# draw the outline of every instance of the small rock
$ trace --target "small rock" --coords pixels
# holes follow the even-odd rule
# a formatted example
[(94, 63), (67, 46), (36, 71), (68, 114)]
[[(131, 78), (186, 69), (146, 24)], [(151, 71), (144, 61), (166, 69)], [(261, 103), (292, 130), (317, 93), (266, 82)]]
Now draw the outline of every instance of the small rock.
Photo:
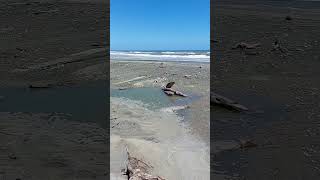
[(170, 88), (176, 83), (174, 82), (170, 82), (166, 84), (166, 88)]
[(91, 45), (91, 46), (96, 47), (100, 47), (102, 46), (98, 43), (94, 43), (92, 44)]
[(293, 19), (292, 18), (291, 16), (286, 16), (286, 18), (285, 19), (289, 21)]
[(14, 160), (18, 158), (13, 154), (9, 154), (8, 156), (9, 158)]
[(191, 79), (192, 75), (184, 75), (185, 78), (190, 79)]

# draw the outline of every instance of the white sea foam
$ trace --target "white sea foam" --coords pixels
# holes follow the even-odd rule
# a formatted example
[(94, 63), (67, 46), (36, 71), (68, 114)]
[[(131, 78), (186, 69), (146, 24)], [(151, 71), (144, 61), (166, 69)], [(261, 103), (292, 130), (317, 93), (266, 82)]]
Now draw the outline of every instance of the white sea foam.
[(136, 60), (149, 61), (147, 60), (154, 61), (170, 61), (201, 62), (210, 62), (210, 52), (204, 51), (111, 51), (110, 56), (111, 54), (111, 60)]

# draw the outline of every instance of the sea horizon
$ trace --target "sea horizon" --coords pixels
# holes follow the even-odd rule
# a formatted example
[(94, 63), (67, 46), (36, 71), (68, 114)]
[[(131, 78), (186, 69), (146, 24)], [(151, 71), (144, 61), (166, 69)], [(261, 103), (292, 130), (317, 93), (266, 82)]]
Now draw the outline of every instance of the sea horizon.
[(111, 50), (110, 52), (111, 60), (122, 60), (143, 61), (161, 61), (165, 62), (169, 61), (174, 62), (196, 62), (209, 63), (210, 61), (210, 50)]

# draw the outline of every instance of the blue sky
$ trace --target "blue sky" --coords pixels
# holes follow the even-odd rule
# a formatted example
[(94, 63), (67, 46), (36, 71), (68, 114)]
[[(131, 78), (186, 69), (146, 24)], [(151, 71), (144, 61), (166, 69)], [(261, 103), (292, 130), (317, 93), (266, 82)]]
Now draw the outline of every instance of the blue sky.
[(210, 0), (111, 0), (110, 9), (110, 22), (111, 50), (209, 50), (210, 26)]

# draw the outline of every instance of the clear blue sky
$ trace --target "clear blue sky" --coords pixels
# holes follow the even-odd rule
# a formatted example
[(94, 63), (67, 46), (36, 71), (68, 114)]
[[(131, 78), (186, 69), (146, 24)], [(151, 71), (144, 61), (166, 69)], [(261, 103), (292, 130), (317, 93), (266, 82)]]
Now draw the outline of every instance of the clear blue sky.
[(111, 0), (110, 9), (110, 22), (111, 50), (209, 50), (210, 32), (210, 0)]

